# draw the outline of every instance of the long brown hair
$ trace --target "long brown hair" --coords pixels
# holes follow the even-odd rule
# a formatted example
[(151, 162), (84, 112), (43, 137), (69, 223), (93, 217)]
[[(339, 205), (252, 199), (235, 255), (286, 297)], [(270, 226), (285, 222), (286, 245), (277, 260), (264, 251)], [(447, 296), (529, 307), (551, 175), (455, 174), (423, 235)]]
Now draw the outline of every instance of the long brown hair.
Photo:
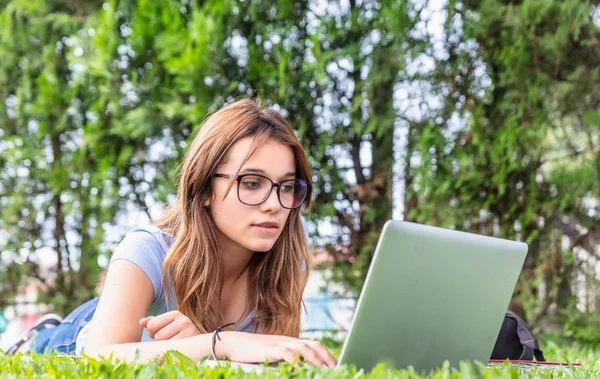
[[(201, 333), (210, 332), (220, 325), (234, 320), (225, 320), (217, 307), (223, 282), (222, 266), (215, 231), (216, 227), (209, 212), (203, 205), (212, 194), (211, 186), (213, 174), (233, 144), (246, 137), (253, 137), (253, 142), (244, 164), (256, 148), (268, 140), (276, 141), (290, 147), (294, 153), (296, 166), (296, 176), (311, 183), (304, 207), (308, 207), (312, 193), (312, 183), (309, 164), (303, 148), (287, 120), (274, 110), (262, 107), (256, 100), (243, 99), (223, 108), (205, 120), (185, 156), (179, 178), (176, 203), (155, 225), (174, 236), (175, 240), (165, 260), (163, 270), (163, 286), (168, 305), (169, 289), (168, 283), (172, 283), (178, 310), (192, 320)], [(300, 217), (300, 209), (293, 209), (290, 213), (281, 235), (269, 252), (255, 252), (248, 265), (247, 312), (254, 311), (253, 318), (266, 332), (298, 337), (300, 330), (300, 314), (303, 303), (302, 296), (309, 274), (309, 256), (307, 243)]]

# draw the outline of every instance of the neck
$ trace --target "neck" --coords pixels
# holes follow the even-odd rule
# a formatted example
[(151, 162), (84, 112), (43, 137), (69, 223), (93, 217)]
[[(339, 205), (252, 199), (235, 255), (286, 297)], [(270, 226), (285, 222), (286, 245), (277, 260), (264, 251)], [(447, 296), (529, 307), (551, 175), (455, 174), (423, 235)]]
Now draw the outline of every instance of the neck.
[(243, 275), (246, 271), (248, 264), (252, 258), (253, 252), (244, 252), (246, 253), (227, 251), (221, 251), (221, 259), (223, 266), (223, 275), (224, 283), (234, 283), (238, 281)]
[(235, 284), (243, 275), (246, 271), (246, 269), (254, 253), (253, 251), (247, 249), (232, 241), (221, 233), (218, 234), (219, 251), (223, 269), (223, 278), (224, 284)]

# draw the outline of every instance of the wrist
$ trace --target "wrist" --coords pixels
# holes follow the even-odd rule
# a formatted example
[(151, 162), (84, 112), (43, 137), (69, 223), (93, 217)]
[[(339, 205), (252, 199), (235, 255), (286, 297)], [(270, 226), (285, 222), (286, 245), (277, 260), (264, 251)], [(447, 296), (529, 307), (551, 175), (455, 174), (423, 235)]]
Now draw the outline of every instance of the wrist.
[(222, 331), (218, 333), (218, 338), (216, 338), (215, 343), (214, 349), (215, 355), (218, 360), (226, 360), (229, 355), (229, 347), (228, 349), (229, 342), (232, 336), (233, 331)]

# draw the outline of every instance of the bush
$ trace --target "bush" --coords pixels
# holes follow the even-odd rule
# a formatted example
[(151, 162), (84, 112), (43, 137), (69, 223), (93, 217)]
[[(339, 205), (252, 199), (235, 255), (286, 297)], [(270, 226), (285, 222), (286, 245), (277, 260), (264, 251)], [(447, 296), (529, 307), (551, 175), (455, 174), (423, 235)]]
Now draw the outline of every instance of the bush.
[(233, 378), (241, 377), (256, 378), (361, 378), (446, 378), (450, 379), (475, 378), (583, 378), (599, 377), (600, 373), (600, 366), (597, 362), (600, 350), (587, 346), (575, 344), (565, 348), (552, 341), (544, 341), (542, 345), (548, 360), (575, 361), (583, 363), (583, 367), (574, 367), (552, 370), (527, 369), (511, 366), (507, 363), (500, 367), (488, 369), (478, 364), (474, 365), (463, 363), (457, 370), (446, 366), (428, 374), (420, 375), (411, 369), (393, 370), (381, 364), (367, 374), (352, 367), (343, 366), (334, 370), (316, 368), (307, 365), (295, 370), (292, 365), (283, 363), (262, 373), (253, 372), (245, 373), (240, 369), (226, 365), (219, 367), (208, 367), (201, 362), (197, 363), (177, 352), (168, 352), (162, 359), (143, 364), (137, 362), (127, 363), (114, 360), (97, 360), (89, 358), (85, 359), (55, 355), (41, 355), (19, 354), (11, 357), (0, 353), (0, 378), (32, 378), (45, 377), (78, 378), (108, 377), (129, 378)]

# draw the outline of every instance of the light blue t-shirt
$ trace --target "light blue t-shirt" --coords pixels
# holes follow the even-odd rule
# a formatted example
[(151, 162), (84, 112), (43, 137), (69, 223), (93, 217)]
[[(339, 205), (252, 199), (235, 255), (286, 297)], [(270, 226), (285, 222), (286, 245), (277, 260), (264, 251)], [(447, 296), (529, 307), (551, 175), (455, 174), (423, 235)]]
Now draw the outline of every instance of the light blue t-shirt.
[[(173, 236), (152, 225), (137, 227), (131, 230), (119, 244), (114, 252), (110, 262), (120, 259), (125, 259), (135, 264), (143, 270), (150, 279), (154, 289), (154, 295), (152, 303), (147, 315), (154, 316), (177, 309), (173, 296), (169, 296), (171, 304), (167, 307), (163, 291), (162, 278), (162, 269), (165, 258), (173, 243)], [(235, 330), (245, 332), (256, 333), (257, 324), (251, 320), (254, 313), (250, 313), (238, 326)], [(81, 355), (88, 332), (89, 323), (82, 328), (77, 337), (76, 354)], [(142, 334), (141, 342), (154, 341), (149, 335), (145, 327)]]

